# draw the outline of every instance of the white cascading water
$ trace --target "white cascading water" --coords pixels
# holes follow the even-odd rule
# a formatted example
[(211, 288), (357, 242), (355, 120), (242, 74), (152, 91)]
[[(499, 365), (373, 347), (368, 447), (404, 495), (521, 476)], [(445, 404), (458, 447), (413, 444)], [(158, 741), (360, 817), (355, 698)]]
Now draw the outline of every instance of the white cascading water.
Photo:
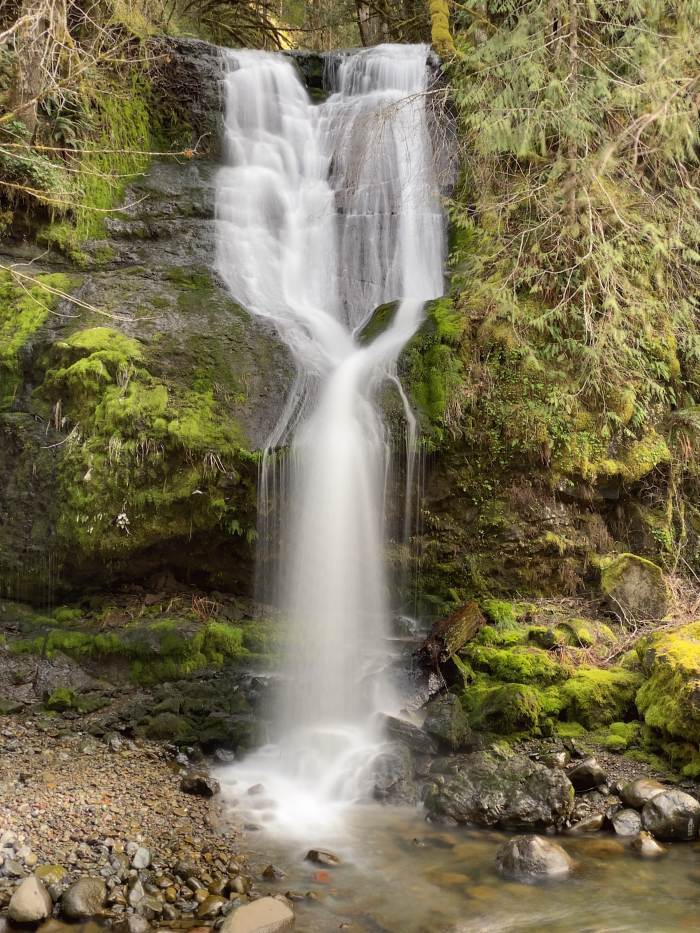
[[(382, 46), (343, 55), (335, 72), (335, 91), (321, 106), (312, 104), (292, 62), (282, 55), (251, 51), (227, 52), (225, 135), (226, 164), (219, 172), (217, 190), (217, 267), (234, 297), (253, 314), (272, 320), (298, 367), (295, 385), (268, 449), (290, 447), (284, 510), (280, 520), (281, 554), (275, 598), (289, 622), (288, 657), (277, 704), (275, 741), (229, 769), (222, 779), (241, 787), (262, 781), (266, 789), (261, 817), (288, 834), (329, 831), (346, 805), (362, 796), (369, 765), (382, 741), (374, 714), (391, 703), (384, 677), (371, 677), (384, 666), (383, 649), (388, 613), (384, 557), (384, 515), (390, 447), (376, 393), (387, 378), (396, 381), (395, 366), (400, 351), (421, 324), (424, 302), (442, 294), (443, 224), (426, 112), (427, 46)], [(367, 346), (355, 338), (378, 304), (395, 299), (400, 301), (391, 323)]]

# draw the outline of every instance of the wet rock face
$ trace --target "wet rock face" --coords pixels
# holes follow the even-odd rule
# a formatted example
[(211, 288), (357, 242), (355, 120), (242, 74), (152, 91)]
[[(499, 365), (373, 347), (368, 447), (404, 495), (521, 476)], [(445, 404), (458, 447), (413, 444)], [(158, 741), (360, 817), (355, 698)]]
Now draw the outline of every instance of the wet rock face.
[(426, 716), (422, 729), (450, 751), (456, 751), (464, 746), (469, 737), (471, 732), (466, 714), (458, 698), (452, 694), (446, 694), (431, 701), (426, 708)]
[(522, 756), (502, 757), (486, 752), (478, 752), (473, 754), (438, 760), (430, 770), (434, 783), (429, 787), (425, 801), (425, 807), (431, 817), (452, 819), (456, 822), (513, 829), (532, 829), (558, 825), (568, 819), (572, 812), (574, 797), (574, 787), (561, 770), (553, 770)]
[(400, 743), (396, 742), (387, 744), (372, 762), (372, 771), (371, 780), (375, 799), (386, 804), (402, 806), (414, 806), (418, 801), (419, 792), (414, 776), (414, 767), (413, 758), (409, 749)]
[(672, 789), (656, 795), (644, 805), (642, 812), (642, 821), (644, 828), (654, 836), (663, 840), (691, 841), (697, 838), (700, 827), (700, 804), (693, 796), (676, 789)]
[[(31, 273), (67, 272), (72, 294), (101, 313), (61, 304), (23, 350), (23, 382), (9, 411), (0, 411), (0, 594), (35, 602), (45, 600), (50, 589), (60, 585), (67, 594), (139, 579), (167, 568), (179, 579), (246, 592), (252, 579), (253, 551), (244, 532), (255, 527), (256, 469), (247, 452), (261, 448), (278, 420), (295, 368), (272, 328), (234, 302), (215, 272), (215, 196), (221, 104), (222, 61), (217, 48), (194, 40), (163, 39), (152, 42), (158, 56), (153, 86), (158, 111), (172, 118), (175, 149), (198, 146), (192, 159), (153, 158), (146, 174), (127, 186), (121, 208), (106, 216), (105, 236), (84, 244), (85, 263), (74, 267), (66, 257), (25, 243), (3, 243), (1, 261), (6, 265), (33, 261)], [(149, 436), (147, 467), (129, 455), (120, 457), (120, 492), (111, 499), (109, 474), (96, 467), (84, 483), (87, 467), (64, 442), (76, 422), (84, 439), (97, 434), (77, 402), (68, 398), (63, 386), (51, 390), (51, 374), (68, 363), (59, 349), (72, 334), (105, 326), (137, 341), (145, 376), (143, 399), (155, 400), (154, 390), (167, 400), (166, 418), (189, 418), (202, 443), (187, 438), (169, 445), (167, 431), (159, 438), (141, 403), (115, 433), (128, 444), (134, 435)], [(51, 428), (51, 409), (60, 396), (65, 425)], [(222, 424), (236, 437), (236, 452), (221, 447)], [(226, 505), (226, 513), (199, 518), (208, 501)], [(93, 386), (93, 408), (113, 383)], [(129, 535), (115, 523), (122, 510), (129, 518)], [(99, 457), (88, 457), (93, 463), (106, 457), (110, 438), (105, 435)], [(123, 489), (130, 487), (125, 507)]]
[(561, 878), (569, 874), (575, 864), (563, 848), (556, 843), (540, 836), (531, 836), (518, 836), (508, 841), (497, 853), (496, 864), (499, 871), (506, 876), (525, 881), (533, 881), (546, 878)]

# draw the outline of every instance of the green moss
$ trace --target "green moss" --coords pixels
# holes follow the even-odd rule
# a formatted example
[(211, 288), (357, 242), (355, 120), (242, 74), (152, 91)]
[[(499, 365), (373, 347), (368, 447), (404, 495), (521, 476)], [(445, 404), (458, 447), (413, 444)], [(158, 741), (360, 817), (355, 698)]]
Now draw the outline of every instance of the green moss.
[(53, 617), (57, 623), (64, 625), (69, 625), (80, 620), (84, 614), (80, 610), (73, 607), (63, 606), (54, 610)]
[(20, 370), (19, 357), (22, 350), (45, 322), (51, 311), (60, 302), (60, 297), (47, 289), (54, 289), (68, 294), (72, 284), (71, 278), (65, 274), (57, 273), (35, 276), (32, 282), (19, 282), (8, 272), (0, 270), (0, 411), (10, 405), (20, 385)]
[[(665, 739), (681, 739), (694, 745), (697, 753), (700, 743), (700, 713), (698, 709), (697, 698), (700, 687), (700, 622), (695, 622), (670, 632), (663, 632), (643, 641), (640, 646), (643, 668), (648, 678), (638, 691), (636, 701), (645, 722), (656, 734)], [(693, 757), (692, 751), (687, 757)]]
[(581, 738), (588, 735), (588, 730), (581, 724), (577, 722), (558, 722), (555, 729), (557, 735), (558, 735), (562, 738), (573, 738), (571, 739)]
[(75, 694), (72, 690), (65, 688), (57, 688), (46, 698), (45, 705), (48, 710), (59, 711), (64, 711), (72, 709), (77, 706), (77, 698)]
[(498, 681), (544, 686), (549, 686), (564, 679), (565, 673), (560, 665), (553, 660), (545, 651), (534, 647), (517, 646), (509, 648), (498, 648), (472, 644), (463, 654), (475, 670), (485, 672)]
[(481, 608), (488, 619), (496, 625), (505, 627), (516, 625), (522, 612), (518, 609), (517, 604), (498, 599), (486, 599), (481, 601)]
[(477, 682), (466, 690), (461, 700), (473, 729), (494, 732), (505, 735), (532, 732), (539, 726), (542, 710), (537, 691), (531, 687), (520, 684), (506, 684), (499, 686), (490, 686), (486, 683)]
[(634, 699), (641, 680), (639, 674), (618, 668), (603, 669), (580, 666), (560, 689), (564, 704), (563, 710), (567, 719), (580, 723), (589, 729), (629, 718), (635, 712)]

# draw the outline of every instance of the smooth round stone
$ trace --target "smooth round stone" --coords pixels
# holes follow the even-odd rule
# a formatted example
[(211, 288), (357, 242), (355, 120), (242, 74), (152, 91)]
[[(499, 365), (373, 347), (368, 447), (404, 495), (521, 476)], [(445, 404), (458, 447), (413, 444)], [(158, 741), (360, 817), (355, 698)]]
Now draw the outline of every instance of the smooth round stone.
[(669, 789), (667, 785), (664, 785), (654, 779), (646, 778), (641, 778), (632, 781), (622, 787), (620, 795), (625, 806), (636, 809), (640, 809), (650, 800), (657, 795)]
[(264, 897), (236, 909), (227, 916), (221, 928), (221, 933), (281, 933), (294, 927), (294, 914), (291, 908), (285, 903), (273, 897)]
[(643, 806), (642, 821), (644, 828), (658, 838), (664, 840), (691, 841), (697, 837), (700, 826), (700, 804), (695, 798), (684, 792), (677, 789), (672, 789), (656, 795)]
[(20, 924), (38, 923), (51, 915), (53, 905), (51, 897), (41, 881), (33, 875), (23, 880), (11, 897), (8, 909), (8, 914), (11, 920)]
[(616, 811), (611, 818), (611, 822), (614, 830), (617, 835), (627, 837), (636, 836), (642, 829), (642, 821), (640, 815), (636, 810), (630, 808), (627, 808)]
[(497, 853), (496, 864), (499, 871), (506, 876), (525, 881), (545, 878), (563, 877), (569, 874), (574, 865), (573, 861), (562, 847), (551, 840), (535, 835), (521, 835), (508, 840)]
[(580, 793), (595, 789), (605, 784), (607, 780), (606, 774), (596, 759), (591, 757), (586, 759), (567, 772), (567, 776), (573, 785), (576, 791)]
[(666, 849), (657, 842), (649, 832), (642, 831), (632, 843), (632, 848), (645, 858), (658, 858), (666, 853)]
[(100, 913), (106, 901), (106, 886), (102, 878), (85, 877), (72, 884), (63, 895), (61, 902), (62, 913), (69, 919), (77, 920), (90, 918)]

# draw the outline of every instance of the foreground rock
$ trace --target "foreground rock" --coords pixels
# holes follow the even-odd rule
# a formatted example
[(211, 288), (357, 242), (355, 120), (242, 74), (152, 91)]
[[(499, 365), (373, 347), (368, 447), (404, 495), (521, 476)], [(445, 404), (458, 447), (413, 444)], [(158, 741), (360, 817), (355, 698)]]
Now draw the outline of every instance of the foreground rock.
[(668, 789), (668, 787), (653, 779), (649, 778), (641, 778), (630, 782), (623, 787), (620, 793), (623, 803), (628, 807), (636, 809), (641, 809), (649, 800)]
[(568, 876), (574, 865), (573, 861), (562, 847), (553, 841), (534, 835), (532, 836), (518, 836), (508, 841), (497, 853), (496, 864), (499, 871), (503, 874), (524, 881)]
[(614, 813), (611, 818), (612, 827), (617, 835), (624, 836), (635, 836), (642, 830), (642, 821), (640, 816), (637, 811), (629, 808), (625, 808)]
[(307, 852), (306, 860), (325, 867), (333, 867), (339, 865), (341, 861), (340, 858), (333, 853), (326, 850), (318, 849), (312, 849)]
[(74, 920), (88, 919), (96, 916), (101, 912), (106, 900), (107, 890), (104, 882), (101, 878), (86, 877), (80, 879), (68, 888), (61, 900), (61, 907), (62, 913), (67, 919)]
[(642, 821), (644, 828), (658, 838), (664, 840), (690, 841), (697, 837), (700, 826), (700, 803), (693, 797), (677, 789), (672, 789), (656, 795), (645, 804), (642, 813)]
[(645, 858), (657, 858), (664, 855), (667, 851), (653, 837), (649, 832), (642, 831), (632, 843), (632, 848)]
[(12, 896), (9, 904), (8, 913), (11, 920), (19, 924), (34, 924), (46, 919), (52, 914), (52, 899), (44, 886), (35, 876), (30, 876), (21, 883)]
[(437, 760), (430, 770), (434, 783), (429, 787), (424, 805), (430, 817), (451, 819), (457, 822), (514, 829), (529, 829), (560, 825), (570, 817), (574, 800), (574, 788), (562, 770), (548, 768), (523, 756), (478, 752), (473, 754)]
[(292, 929), (294, 925), (294, 914), (291, 908), (285, 903), (273, 897), (264, 897), (258, 900), (239, 908), (227, 916), (221, 928), (221, 933), (279, 933), (283, 931)]
[(438, 750), (437, 744), (426, 732), (407, 720), (383, 714), (379, 718), (383, 729), (391, 740), (400, 743), (416, 753), (430, 755), (436, 754)]

